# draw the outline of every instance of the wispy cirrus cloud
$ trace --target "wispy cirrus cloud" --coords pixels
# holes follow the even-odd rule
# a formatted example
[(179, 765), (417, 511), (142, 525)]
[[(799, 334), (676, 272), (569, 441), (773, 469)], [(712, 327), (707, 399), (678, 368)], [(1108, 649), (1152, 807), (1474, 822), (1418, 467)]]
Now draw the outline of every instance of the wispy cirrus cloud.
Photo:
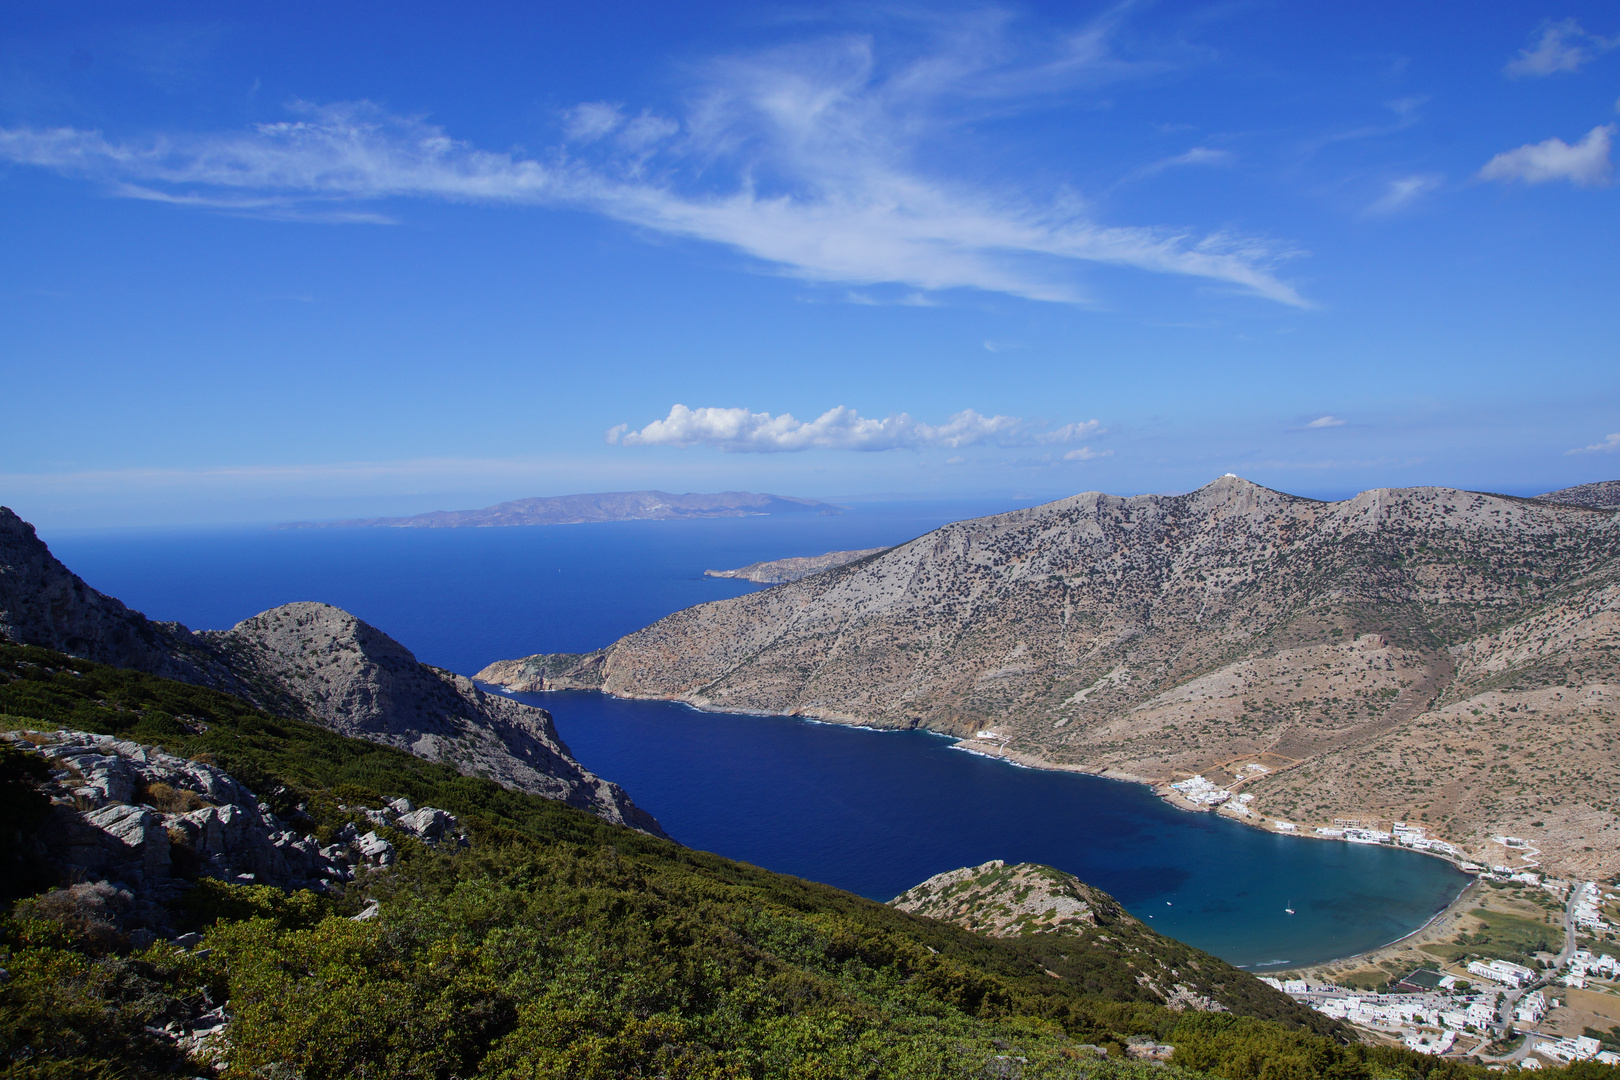
[(1332, 415), (1324, 415), (1311, 421), (1304, 426), (1308, 429), (1322, 429), (1336, 427), (1345, 425), (1346, 421)]
[(1179, 154), (1156, 160), (1133, 170), (1124, 177), (1123, 182), (1152, 177), (1168, 170), (1186, 167), (1224, 167), (1233, 165), (1237, 160), (1236, 155), (1227, 150), (1202, 146), (1197, 146)]
[(1388, 182), (1384, 194), (1368, 207), (1366, 213), (1376, 217), (1395, 213), (1408, 207), (1423, 196), (1440, 188), (1445, 180), (1442, 176), (1435, 174), (1421, 174), (1398, 178)]
[(1504, 73), (1513, 77), (1537, 77), (1578, 70), (1598, 54), (1620, 44), (1620, 39), (1607, 39), (1587, 33), (1574, 18), (1555, 21), (1545, 21), (1536, 29), (1532, 42), (1504, 67)]
[(1620, 452), (1620, 431), (1609, 434), (1600, 442), (1583, 447), (1567, 450), (1566, 454), (1577, 454), (1611, 452)]
[[(848, 35), (719, 60), (699, 68), (680, 116), (666, 116), (609, 102), (580, 103), (561, 116), (563, 141), (538, 155), (479, 149), (420, 117), (398, 116), (368, 102), (292, 105), (293, 118), (233, 132), (118, 138), (77, 128), (0, 128), (0, 159), (103, 181), (112, 194), (259, 216), (382, 223), (393, 214), (364, 204), (406, 199), (566, 207), (586, 210), (663, 235), (722, 245), (786, 274), (842, 286), (898, 285), (924, 291), (970, 288), (1047, 301), (1087, 303), (1084, 268), (1109, 265), (1212, 282), (1283, 304), (1306, 306), (1278, 270), (1297, 251), (1265, 238), (1179, 226), (1104, 224), (1073, 192), (1036, 190), (1020, 180), (968, 179), (956, 164), (962, 132), (981, 118), (1010, 115), (1086, 87), (1127, 80), (1163, 66), (1119, 60), (1108, 45), (1118, 11), (1073, 33), (1047, 36), (1013, 33), (1008, 15), (988, 11), (951, 21), (921, 48), (885, 52), (871, 36)], [(1199, 148), (1161, 165), (1219, 163), (1221, 152)]]
[(1607, 183), (1611, 174), (1610, 149), (1617, 125), (1611, 124), (1595, 127), (1578, 143), (1571, 145), (1556, 137), (1501, 153), (1492, 158), (1477, 174), (1482, 179), (1537, 184), (1561, 180), (1580, 186), (1600, 186)]
[(636, 429), (625, 423), (608, 430), (607, 442), (624, 446), (710, 447), (737, 453), (776, 453), (824, 449), (866, 451), (935, 448), (955, 449), (984, 444), (1004, 447), (1066, 444), (1103, 432), (1097, 420), (1054, 426), (1003, 415), (986, 416), (971, 409), (960, 411), (936, 426), (920, 422), (903, 412), (880, 419), (861, 417), (857, 411), (842, 405), (828, 410), (813, 420), (801, 421), (789, 413), (753, 412), (744, 408), (702, 407), (695, 409), (676, 403), (667, 417)]

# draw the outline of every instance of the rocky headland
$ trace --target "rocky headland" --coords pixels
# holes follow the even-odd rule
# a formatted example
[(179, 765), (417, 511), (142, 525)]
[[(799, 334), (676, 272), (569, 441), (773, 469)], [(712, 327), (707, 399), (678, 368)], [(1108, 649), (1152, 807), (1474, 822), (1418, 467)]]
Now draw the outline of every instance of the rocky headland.
[(436, 528), (490, 527), (642, 520), (672, 520), (811, 513), (825, 516), (843, 513), (838, 507), (824, 502), (763, 493), (737, 492), (675, 494), (651, 490), (526, 498), (468, 511), (437, 511), (414, 516), (284, 524), (281, 528), (352, 527)]
[(8, 509), (0, 508), (0, 638), (230, 693), (278, 715), (310, 720), (336, 731), (396, 747), (527, 792), (559, 800), (660, 837), (663, 829), (617, 786), (583, 769), (557, 734), (548, 712), (486, 694), (465, 677), (420, 663), (401, 643), (339, 608), (309, 601), (290, 604), (257, 615), (226, 631), (193, 632), (178, 623), (158, 623), (91, 588), (51, 555), (32, 527)]
[(591, 654), (534, 656), (490, 665), (477, 678), (519, 689), (599, 688), (613, 694), (683, 700), (701, 708), (785, 714), (873, 726), (938, 730), (1031, 765), (1075, 769), (1163, 785), (1201, 775), (1234, 795), (1224, 810), (1266, 827), (1414, 824), (1480, 861), (1593, 877), (1620, 871), (1620, 742), (1620, 516), (1587, 500), (1527, 499), (1439, 488), (1377, 489), (1338, 503), (1299, 498), (1228, 475), (1188, 495), (1121, 498), (1095, 493), (950, 526), (863, 560), (764, 591), (683, 610)]
[(851, 551), (835, 551), (816, 556), (792, 557), (758, 562), (739, 568), (727, 570), (704, 570), (705, 577), (740, 579), (763, 584), (782, 584), (854, 562), (884, 552), (885, 547)]
[(1112, 896), (1052, 867), (1030, 863), (1011, 865), (997, 860), (935, 875), (892, 900), (891, 905), (904, 911), (945, 921), (988, 936), (1038, 942), (1054, 956), (1071, 963), (1079, 956), (1096, 969), (1097, 981), (1135, 983), (1152, 1000), (1173, 1009), (1248, 1012), (1263, 1002), (1275, 1009), (1304, 1008), (1255, 977), (1211, 955), (1159, 934), (1127, 912)]

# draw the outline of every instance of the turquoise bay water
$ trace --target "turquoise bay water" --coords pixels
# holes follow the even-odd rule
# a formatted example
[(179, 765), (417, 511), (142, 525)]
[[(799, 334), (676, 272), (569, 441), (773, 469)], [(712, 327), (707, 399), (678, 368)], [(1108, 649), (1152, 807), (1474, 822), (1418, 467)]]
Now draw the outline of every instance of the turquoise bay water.
[[(1107, 890), (1156, 929), (1254, 969), (1320, 961), (1376, 947), (1415, 929), (1451, 900), (1468, 879), (1447, 863), (1410, 852), (1271, 834), (1169, 806), (1138, 785), (1020, 768), (952, 749), (950, 740), (920, 732), (878, 732), (779, 718), (704, 713), (679, 705), (572, 692), (517, 697), (552, 710), (560, 731), (586, 766), (620, 783), (682, 843), (885, 900), (936, 872), (995, 859), (1049, 863)], [(701, 572), (764, 559), (902, 542), (947, 521), (1012, 507), (1009, 503), (866, 505), (834, 518), (764, 518), (455, 530), (233, 530), (45, 535), (56, 554), (95, 586), (155, 618), (179, 620), (194, 628), (221, 628), (279, 603), (316, 598), (345, 607), (403, 642), (423, 660), (471, 675), (494, 658), (595, 648), (683, 606), (751, 591), (750, 583), (702, 578)]]

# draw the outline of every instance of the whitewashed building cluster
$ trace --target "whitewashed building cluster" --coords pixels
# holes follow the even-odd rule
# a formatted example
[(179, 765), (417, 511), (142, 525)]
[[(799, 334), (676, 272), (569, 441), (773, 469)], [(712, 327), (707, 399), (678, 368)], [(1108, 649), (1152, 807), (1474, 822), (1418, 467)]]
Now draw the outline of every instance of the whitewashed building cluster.
[(1584, 989), (1589, 978), (1613, 978), (1620, 974), (1620, 961), (1608, 954), (1596, 955), (1585, 949), (1579, 949), (1573, 953), (1561, 980), (1564, 985)]
[[(1357, 1024), (1378, 1028), (1437, 1028), (1455, 1033), (1470, 1028), (1483, 1032), (1496, 1024), (1496, 993), (1457, 996), (1446, 992), (1459, 981), (1448, 975), (1435, 993), (1372, 994), (1351, 992), (1334, 985), (1311, 985), (1303, 980), (1280, 981), (1270, 977), (1262, 980), (1322, 1013)], [(1409, 1038), (1425, 1042), (1425, 1053), (1445, 1053), (1452, 1041), (1418, 1031)]]
[(1521, 997), (1516, 1004), (1514, 1018), (1518, 1023), (1539, 1023), (1545, 1016), (1549, 1007), (1547, 998), (1541, 991), (1537, 990)]
[(1533, 1048), (1534, 1052), (1566, 1062), (1592, 1060), (1602, 1064), (1620, 1065), (1620, 1053), (1602, 1050), (1599, 1040), (1585, 1036), (1555, 1040), (1543, 1038), (1536, 1041)]
[(1459, 858), (1462, 853), (1460, 849), (1447, 842), (1427, 837), (1425, 827), (1398, 820), (1392, 827), (1392, 838), (1396, 844), (1417, 850), (1430, 851)]
[(1574, 919), (1579, 926), (1594, 930), (1607, 930), (1611, 927), (1602, 917), (1603, 894), (1600, 886), (1594, 882), (1585, 882), (1579, 886), (1573, 909)]
[(1456, 1032), (1447, 1030), (1438, 1033), (1416, 1032), (1406, 1036), (1403, 1041), (1407, 1048), (1419, 1053), (1436, 1056), (1445, 1054), (1452, 1049), (1456, 1041)]
[(1213, 808), (1229, 801), (1234, 796), (1231, 791), (1219, 787), (1201, 774), (1169, 785), (1192, 803)]
[(1536, 973), (1530, 968), (1503, 960), (1492, 959), (1471, 961), (1467, 966), (1468, 972), (1484, 979), (1518, 988), (1528, 985), (1536, 978)]

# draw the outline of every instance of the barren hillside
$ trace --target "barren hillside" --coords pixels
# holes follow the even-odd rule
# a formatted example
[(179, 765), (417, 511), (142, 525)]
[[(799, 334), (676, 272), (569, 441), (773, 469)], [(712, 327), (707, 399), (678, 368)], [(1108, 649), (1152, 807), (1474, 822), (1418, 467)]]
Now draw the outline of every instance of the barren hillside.
[(775, 588), (678, 612), (591, 655), (534, 657), (491, 665), (480, 677), (518, 688), (594, 686), (625, 696), (676, 698), (707, 708), (782, 713), (892, 727), (922, 727), (970, 738), (1030, 761), (1164, 783), (1197, 772), (1256, 797), (1250, 810), (1311, 825), (1339, 818), (1410, 819), (1494, 862), (1508, 857), (1491, 835), (1527, 837), (1547, 865), (1575, 873), (1620, 870), (1620, 814), (1610, 794), (1617, 761), (1606, 733), (1615, 720), (1615, 607), (1620, 568), (1620, 521), (1612, 510), (1435, 488), (1378, 489), (1335, 504), (1298, 498), (1228, 476), (1188, 495), (1121, 498), (1092, 493), (1021, 511), (954, 524), (872, 558)]

